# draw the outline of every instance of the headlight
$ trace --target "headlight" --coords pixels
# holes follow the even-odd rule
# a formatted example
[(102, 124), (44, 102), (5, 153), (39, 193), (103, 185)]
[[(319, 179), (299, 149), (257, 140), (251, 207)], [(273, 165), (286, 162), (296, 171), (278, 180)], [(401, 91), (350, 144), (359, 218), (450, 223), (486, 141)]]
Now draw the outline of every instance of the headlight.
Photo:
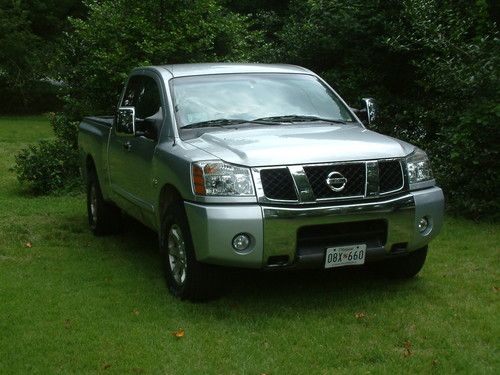
[(192, 165), (192, 177), (193, 189), (196, 195), (213, 196), (254, 196), (254, 191), (252, 179), (249, 168), (241, 167), (218, 161), (208, 161), (206, 162), (197, 162)]
[(433, 176), (429, 160), (425, 152), (420, 149), (416, 148), (413, 153), (406, 157), (406, 160), (409, 182), (410, 185), (426, 181), (432, 180)]

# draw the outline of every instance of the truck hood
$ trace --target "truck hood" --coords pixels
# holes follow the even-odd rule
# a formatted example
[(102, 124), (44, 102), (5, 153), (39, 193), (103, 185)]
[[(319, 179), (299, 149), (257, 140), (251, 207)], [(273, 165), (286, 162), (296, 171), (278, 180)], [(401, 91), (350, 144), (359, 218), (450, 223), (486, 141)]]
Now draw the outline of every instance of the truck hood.
[(235, 128), (205, 133), (199, 137), (186, 142), (218, 158), (230, 163), (252, 167), (348, 161), (403, 157), (413, 151), (414, 147), (407, 143), (366, 129), (358, 125), (315, 125), (295, 124), (294, 125), (247, 127), (249, 128)]

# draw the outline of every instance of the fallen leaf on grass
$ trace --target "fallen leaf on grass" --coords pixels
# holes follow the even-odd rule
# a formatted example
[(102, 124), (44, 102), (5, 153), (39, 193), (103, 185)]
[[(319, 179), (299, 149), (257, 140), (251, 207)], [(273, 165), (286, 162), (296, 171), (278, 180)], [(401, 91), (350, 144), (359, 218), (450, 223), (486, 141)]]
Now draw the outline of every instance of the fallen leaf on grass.
[(433, 360), (432, 361), (432, 365), (433, 367), (437, 365), (438, 363), (439, 362), (435, 359)]
[(185, 336), (185, 330), (183, 329), (179, 329), (173, 332), (172, 333), (173, 336), (177, 338), (181, 338)]
[(359, 320), (364, 318), (366, 317), (366, 313), (362, 312), (356, 312), (355, 314), (355, 318)]
[(494, 286), (493, 285), (493, 290), (496, 292), (500, 291), (500, 287)]
[(32, 248), (33, 245), (32, 242), (28, 241), (30, 242), (25, 243), (25, 247), (28, 248)]
[(134, 309), (133, 310), (133, 314), (136, 316), (138, 316), (140, 313), (138, 309), (136, 308)]
[(408, 340), (404, 342), (404, 357), (408, 357), (412, 355), (412, 354), (411, 350), (412, 346), (411, 342)]
[(102, 366), (103, 369), (106, 370), (110, 368), (111, 366), (112, 365), (108, 363), (104, 363)]

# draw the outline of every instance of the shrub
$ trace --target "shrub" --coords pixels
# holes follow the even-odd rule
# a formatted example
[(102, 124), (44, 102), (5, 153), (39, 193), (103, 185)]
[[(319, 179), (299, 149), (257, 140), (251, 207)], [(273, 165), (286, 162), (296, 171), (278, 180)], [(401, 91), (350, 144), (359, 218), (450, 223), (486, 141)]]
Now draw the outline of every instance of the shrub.
[(319, 73), (354, 106), (359, 95), (372, 96), (378, 99), (380, 104), (380, 120), (375, 130), (403, 139), (423, 148), (430, 155), (438, 183), (444, 189), (448, 206), (461, 215), (476, 218), (498, 218), (499, 204), (496, 192), (500, 189), (498, 151), (498, 140), (500, 136), (498, 97), (500, 82), (498, 76), (500, 60), (500, 43), (498, 28), (487, 2), (483, 1), (472, 2), (449, 0), (402, 1), (352, 0), (311, 0), (307, 1), (293, 0), (283, 28), (277, 32), (276, 52), (269, 56), (269, 61), (285, 61), (305, 66)]
[(441, 177), (443, 189), (447, 192), (448, 200), (453, 210), (462, 216), (474, 218), (482, 218), (486, 217), (496, 220), (500, 219), (500, 201), (496, 195), (500, 186), (500, 173), (499, 150), (496, 146), (500, 135), (500, 129), (498, 125), (500, 118), (500, 105), (485, 101), (482, 105), (478, 104), (475, 108), (461, 114), (455, 127), (445, 128), (440, 136), (441, 141), (434, 148), (438, 153), (440, 160), (447, 160), (443, 163), (435, 163), (434, 167), (437, 175)]
[(13, 171), (17, 174), (17, 178), (20, 183), (26, 185), (30, 193), (37, 194), (45, 194), (67, 192), (74, 190), (82, 184), (79, 178), (79, 166), (77, 141), (78, 131), (78, 122), (72, 121), (62, 114), (50, 114), (50, 122), (55, 135), (55, 140), (45, 141), (41, 141), (22, 150), (15, 157), (15, 164)]
[(27, 184), (28, 190), (34, 194), (45, 194), (72, 190), (79, 184), (78, 153), (77, 149), (73, 148), (69, 143), (57, 139), (50, 141), (41, 141), (24, 149), (15, 156), (15, 163), (14, 170), (20, 183)]
[(62, 113), (50, 113), (50, 122), (55, 135), (57, 139), (61, 141), (69, 144), (72, 148), (77, 149), (78, 147), (78, 131), (79, 121), (73, 121), (66, 115)]

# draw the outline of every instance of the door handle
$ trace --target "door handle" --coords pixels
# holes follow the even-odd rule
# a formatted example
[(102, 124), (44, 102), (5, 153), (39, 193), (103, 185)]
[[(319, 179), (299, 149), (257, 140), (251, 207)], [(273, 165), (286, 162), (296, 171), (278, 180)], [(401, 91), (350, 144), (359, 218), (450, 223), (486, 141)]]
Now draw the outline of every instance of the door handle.
[(123, 147), (126, 151), (130, 151), (132, 146), (130, 142), (128, 141), (126, 143), (125, 141), (122, 145)]

